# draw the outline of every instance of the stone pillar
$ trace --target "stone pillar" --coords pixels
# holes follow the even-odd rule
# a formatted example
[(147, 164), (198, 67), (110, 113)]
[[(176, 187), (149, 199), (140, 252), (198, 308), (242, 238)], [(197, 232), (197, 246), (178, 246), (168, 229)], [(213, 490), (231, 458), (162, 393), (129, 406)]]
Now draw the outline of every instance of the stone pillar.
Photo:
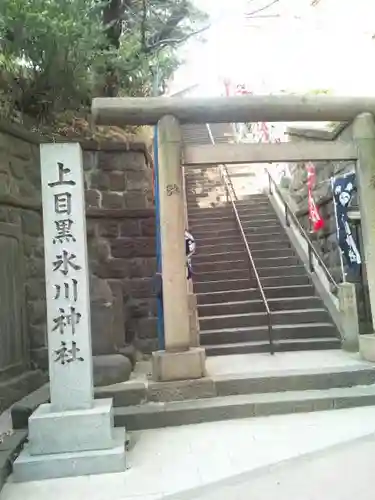
[(40, 148), (42, 179), (44, 238), (50, 387), (51, 403), (42, 405), (30, 416), (28, 443), (13, 465), (15, 481), (25, 481), (100, 473), (125, 471), (124, 429), (113, 429), (113, 411), (111, 399), (94, 400), (93, 387), (93, 368), (91, 344), (90, 304), (82, 157), (80, 145), (72, 143), (62, 144), (43, 144)]
[(342, 328), (343, 337), (342, 340), (342, 346), (345, 351), (357, 352), (359, 348), (359, 323), (356, 294), (356, 287), (354, 283), (345, 282), (340, 284), (338, 289), (338, 293), (340, 313), (340, 317)]
[[(372, 318), (373, 326), (375, 323), (375, 182), (375, 123), (374, 116), (369, 113), (363, 113), (354, 120), (353, 127), (353, 135), (357, 148), (358, 155), (357, 168), (357, 178), (359, 197), (364, 254), (364, 260), (366, 264), (367, 275)], [(375, 335), (360, 335), (360, 352), (365, 359), (375, 362)]]
[(158, 144), (159, 154), (159, 183), (160, 221), (163, 285), (164, 330), (165, 340), (165, 351), (158, 351), (153, 353), (153, 376), (155, 380), (163, 381), (199, 378), (205, 375), (205, 350), (198, 347), (191, 348), (191, 344), (188, 291), (186, 281), (186, 259), (184, 237), (186, 214), (185, 209), (181, 160), (181, 133), (178, 121), (172, 116), (165, 116), (159, 122)]

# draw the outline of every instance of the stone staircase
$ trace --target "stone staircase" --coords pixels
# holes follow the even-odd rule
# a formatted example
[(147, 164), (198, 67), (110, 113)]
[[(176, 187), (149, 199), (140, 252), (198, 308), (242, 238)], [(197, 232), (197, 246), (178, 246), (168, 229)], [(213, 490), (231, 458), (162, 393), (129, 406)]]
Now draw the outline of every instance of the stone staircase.
[[(206, 348), (207, 355), (237, 354), (267, 352), (269, 348), (267, 314), (255, 279), (252, 274), (244, 243), (236, 222), (232, 206), (226, 203), (224, 191), (217, 167), (201, 169), (190, 169), (185, 173), (186, 181), (189, 227), (197, 243), (197, 252), (193, 259), (193, 276), (194, 290), (197, 295), (201, 345)], [(243, 201), (238, 201), (236, 205), (270, 309), (276, 351), (332, 349), (340, 347), (339, 334), (321, 300), (316, 294), (305, 268), (292, 248), (287, 235), (280, 223), (266, 194), (256, 194)]]

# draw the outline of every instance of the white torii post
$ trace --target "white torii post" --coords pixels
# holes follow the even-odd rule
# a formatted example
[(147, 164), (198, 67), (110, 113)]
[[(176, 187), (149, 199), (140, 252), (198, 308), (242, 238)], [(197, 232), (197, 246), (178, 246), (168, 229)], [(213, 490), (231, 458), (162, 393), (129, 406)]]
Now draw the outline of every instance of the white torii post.
[[(353, 125), (353, 135), (357, 148), (358, 159), (357, 166), (357, 179), (359, 195), (359, 201), (361, 217), (361, 229), (363, 240), (364, 256), (368, 285), (373, 327), (375, 326), (375, 181), (375, 122), (374, 115), (369, 113), (364, 113), (355, 118)], [(375, 334), (371, 335), (361, 335), (359, 339), (360, 351), (363, 357), (369, 361), (375, 362)]]
[(190, 324), (188, 289), (186, 281), (186, 260), (184, 235), (186, 218), (185, 208), (183, 178), (181, 160), (182, 141), (181, 132), (178, 120), (172, 116), (164, 116), (158, 123), (159, 181), (160, 224), (162, 260), (162, 276), (164, 321), (165, 351), (157, 351), (153, 353), (153, 379), (161, 381), (201, 378), (205, 375), (205, 349), (191, 345)]

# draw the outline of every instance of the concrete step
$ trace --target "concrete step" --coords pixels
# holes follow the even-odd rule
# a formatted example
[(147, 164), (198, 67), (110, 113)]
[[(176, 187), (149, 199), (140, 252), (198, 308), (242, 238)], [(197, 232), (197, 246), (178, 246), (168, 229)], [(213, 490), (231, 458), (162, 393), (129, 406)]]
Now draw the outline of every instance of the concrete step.
[[(255, 244), (263, 244), (267, 241), (271, 241), (274, 243), (282, 241), (290, 243), (285, 232), (281, 226), (279, 227), (268, 227), (264, 228), (260, 231), (253, 231), (245, 230), (245, 233), (248, 243)], [(212, 234), (208, 234), (198, 237), (194, 235), (196, 241), (199, 242), (200, 246), (217, 244), (232, 243), (237, 243), (242, 240), (242, 236), (239, 230), (237, 230), (230, 234), (216, 236), (212, 236)]]
[(274, 277), (289, 276), (305, 275), (307, 276), (305, 267), (302, 265), (298, 265), (284, 266), (282, 265), (274, 267), (259, 267), (255, 261), (257, 271), (260, 278), (269, 277), (276, 276)]
[[(195, 223), (193, 224), (204, 223), (219, 223), (225, 221), (234, 220), (234, 213), (232, 208), (226, 208), (226, 210), (222, 211), (218, 214), (214, 213), (216, 209), (211, 209), (211, 211), (208, 215), (204, 214), (188, 214), (189, 223)], [(254, 211), (243, 213), (240, 214), (241, 220), (251, 220), (251, 218), (266, 218), (274, 216), (276, 214), (272, 208), (266, 211), (261, 208), (259, 209), (254, 209)]]
[(322, 390), (300, 391), (288, 391), (258, 394), (236, 395), (203, 399), (179, 401), (173, 401), (159, 404), (149, 403), (139, 406), (115, 408), (115, 425), (125, 427), (129, 430), (138, 430), (216, 421), (240, 418), (259, 417), (280, 414), (326, 410), (337, 408), (345, 408), (375, 405), (375, 385), (342, 388), (334, 388)]
[[(230, 225), (217, 225), (217, 227), (209, 226), (205, 226), (204, 228), (194, 229), (194, 225), (190, 228), (193, 233), (195, 238), (214, 237), (228, 236), (229, 237), (239, 235), (239, 227), (235, 222)], [(258, 221), (253, 221), (241, 224), (245, 233), (261, 233), (272, 232), (272, 233), (284, 231), (278, 223), (274, 220), (268, 219), (270, 220)]]
[[(264, 326), (268, 324), (268, 315), (264, 312), (255, 312), (257, 313), (232, 314), (200, 317), (199, 321), (201, 336), (209, 330), (230, 329)], [(330, 323), (331, 319), (327, 311), (322, 308), (315, 308), (281, 311), (274, 311), (271, 315), (271, 320), (272, 326), (281, 325), (307, 324), (316, 323)]]
[[(264, 302), (260, 298), (253, 300), (246, 300), (234, 302), (217, 303), (211, 304), (198, 304), (198, 313), (200, 318), (203, 318), (207, 316), (215, 316), (233, 314), (242, 314), (260, 312), (264, 312), (265, 310)], [(280, 298), (272, 299), (268, 299), (268, 305), (271, 311), (279, 311), (294, 310), (312, 308), (318, 308), (322, 307), (322, 302), (320, 298), (316, 296), (309, 296), (305, 297)]]
[(201, 272), (197, 272), (193, 266), (193, 275), (194, 273), (193, 281), (202, 282), (207, 282), (227, 280), (232, 280), (246, 278), (244, 277), (248, 276), (250, 280), (250, 273), (249, 266), (246, 265), (241, 268), (234, 268), (226, 270), (220, 271)]
[(268, 195), (264, 194), (253, 194), (252, 196), (247, 199), (240, 200), (236, 201), (236, 207), (241, 208), (245, 208), (254, 204), (259, 203), (263, 203), (270, 204), (269, 200)]
[[(197, 293), (197, 300), (199, 305), (210, 304), (210, 305), (217, 304), (222, 304), (228, 302), (235, 302), (260, 299), (260, 292), (258, 288), (249, 288), (247, 289), (243, 289), (224, 291), (219, 291), (204, 293)], [(289, 286), (264, 288), (264, 292), (268, 300), (276, 299), (301, 298), (313, 296), (315, 291), (313, 285), (300, 285), (298, 286)]]
[[(210, 330), (205, 330), (201, 329), (200, 335), (201, 345), (205, 347), (208, 346), (226, 344), (236, 344), (246, 342), (259, 342), (268, 341), (269, 337), (268, 327), (267, 322), (262, 325), (252, 326), (242, 326), (231, 328), (225, 328), (225, 326), (220, 324), (218, 328)], [(338, 338), (337, 332), (335, 327), (329, 320), (328, 322), (300, 323), (272, 324), (272, 337), (275, 342), (281, 340), (291, 340), (315, 338)]]
[[(206, 208), (194, 207), (188, 207), (188, 214), (189, 218), (191, 217), (202, 218), (211, 216), (216, 217), (222, 214), (233, 214), (233, 208), (230, 202), (226, 205), (219, 207)], [(240, 215), (254, 213), (264, 211), (271, 211), (274, 215), (274, 211), (272, 207), (269, 202), (261, 202), (259, 203), (253, 203), (240, 208)]]
[[(257, 288), (257, 284), (254, 280), (241, 278), (242, 279), (237, 279), (217, 281), (211, 281), (199, 282), (196, 276), (193, 275), (193, 281), (195, 293), (207, 293), (228, 291), (235, 290), (241, 290), (249, 288)], [(308, 276), (301, 275), (301, 276), (274, 277), (264, 278), (261, 279), (261, 283), (264, 288), (272, 287), (288, 287), (300, 285), (309, 285), (310, 283)]]
[[(326, 367), (322, 366), (308, 369), (268, 369), (256, 372), (251, 369), (245, 373), (228, 374), (208, 376), (202, 379), (194, 381), (182, 381), (162, 383), (149, 380), (144, 381), (134, 380), (106, 387), (95, 387), (95, 399), (112, 398), (117, 414), (124, 415), (123, 407), (133, 408), (129, 413), (135, 415), (135, 408), (142, 409), (147, 402), (146, 408), (150, 409), (155, 406), (166, 410), (165, 403), (176, 401), (194, 401), (211, 400), (238, 395), (273, 394), (292, 392), (311, 391), (331, 390), (338, 388), (357, 388), (361, 390), (365, 387), (371, 388), (374, 383), (375, 371), (372, 366), (364, 363), (359, 365), (346, 365), (338, 367)], [(46, 384), (39, 389), (31, 393), (12, 407), (12, 417), (14, 429), (26, 429), (28, 417), (39, 405), (49, 401), (49, 385)], [(159, 418), (155, 420), (158, 424), (162, 423)], [(122, 425), (117, 419), (115, 424)], [(250, 355), (249, 364), (253, 363)], [(273, 359), (278, 360), (276, 355)]]
[[(231, 253), (235, 251), (246, 251), (242, 237), (241, 240), (237, 239), (233, 242), (213, 240), (201, 243), (197, 247), (197, 252), (194, 257), (221, 253)], [(257, 252), (267, 254), (264, 252), (272, 252), (286, 250), (292, 251), (291, 244), (287, 237), (283, 238), (259, 241), (251, 242), (250, 248), (253, 256), (255, 258)]]
[[(216, 261), (210, 262), (196, 263), (198, 262), (193, 261), (194, 273), (203, 273), (221, 271), (226, 271), (236, 269), (249, 269), (249, 261), (247, 256), (244, 252), (243, 259), (239, 260)], [(227, 258), (230, 259), (232, 256), (232, 254), (227, 254)]]
[[(211, 261), (197, 262), (194, 258), (193, 262), (194, 266), (194, 272), (198, 273), (214, 271), (223, 271), (231, 269), (247, 269), (249, 266), (249, 260), (247, 254), (243, 251), (241, 259), (232, 260), (234, 254), (226, 254), (228, 260), (216, 261)], [(289, 267), (299, 265), (299, 259), (295, 256), (290, 257), (270, 258), (265, 259), (257, 257), (258, 258), (253, 257), (257, 270), (262, 268), (273, 269)]]
[[(237, 278), (241, 279), (247, 276), (253, 277), (253, 269), (248, 260), (243, 262), (239, 261), (237, 265), (229, 266), (225, 269), (208, 271), (204, 271), (200, 268), (197, 269), (193, 266), (194, 280), (195, 281), (199, 282), (214, 281), (232, 280)], [(288, 266), (284, 267), (280, 266), (271, 268), (272, 267), (267, 267), (261, 268), (256, 265), (256, 269), (260, 278), (300, 276), (307, 276), (305, 267), (301, 265), (295, 265), (293, 266)]]
[(238, 226), (234, 216), (233, 218), (223, 220), (207, 221), (205, 220), (197, 222), (190, 222), (189, 226), (189, 230), (195, 234), (197, 232), (213, 231), (229, 229), (238, 229)]
[[(194, 265), (199, 264), (219, 262), (223, 262), (227, 260), (247, 260), (248, 257), (243, 244), (242, 249), (228, 252), (216, 253), (202, 253), (199, 251), (202, 247), (198, 248), (196, 253), (193, 257), (193, 261)], [(295, 259), (298, 263), (298, 258), (290, 248), (285, 248), (270, 250), (255, 250), (252, 247), (251, 252), (256, 263), (260, 263), (268, 261), (273, 262), (283, 261), (284, 262), (292, 262), (286, 259)], [(274, 263), (271, 267), (274, 267)]]
[[(258, 227), (247, 228), (243, 228), (247, 239), (253, 243), (262, 242), (266, 239), (273, 241), (281, 239), (289, 241), (285, 232), (283, 228), (277, 225), (256, 228)], [(240, 237), (242, 238), (241, 234), (238, 228), (234, 229), (236, 230), (224, 232), (222, 234), (216, 235), (212, 233), (208, 233), (202, 234), (198, 236), (195, 234), (195, 239), (205, 242), (207, 240), (220, 239), (221, 242), (225, 242), (226, 238), (228, 240), (234, 239)]]
[(253, 236), (253, 240), (254, 242), (254, 237), (256, 237), (261, 240), (264, 236), (269, 234), (273, 235), (277, 234), (281, 234), (286, 236), (284, 228), (279, 224), (271, 224), (273, 225), (258, 226), (260, 227), (255, 226), (243, 227), (245, 233), (248, 238)]
[[(340, 349), (341, 343), (339, 339), (335, 337), (328, 337), (326, 338), (287, 339), (274, 343), (274, 352), (314, 351), (329, 350)], [(267, 340), (259, 341), (254, 341), (205, 346), (206, 354), (208, 356), (219, 356), (270, 353), (270, 348), (268, 338)]]
[(245, 251), (244, 241), (237, 240), (236, 242), (229, 242), (218, 245), (213, 243), (207, 245), (201, 244), (196, 248), (196, 253), (193, 258), (195, 262), (196, 258), (208, 257), (214, 254), (223, 254), (228, 255), (233, 253), (231, 252), (241, 252)]
[[(189, 227), (194, 234), (198, 232), (212, 232), (235, 229), (238, 229), (238, 225), (234, 216), (232, 219), (222, 220), (209, 221), (197, 222), (191, 223)], [(244, 228), (257, 227), (271, 225), (279, 225), (279, 220), (273, 217), (269, 216), (260, 218), (249, 217), (245, 219), (241, 217), (241, 223)]]

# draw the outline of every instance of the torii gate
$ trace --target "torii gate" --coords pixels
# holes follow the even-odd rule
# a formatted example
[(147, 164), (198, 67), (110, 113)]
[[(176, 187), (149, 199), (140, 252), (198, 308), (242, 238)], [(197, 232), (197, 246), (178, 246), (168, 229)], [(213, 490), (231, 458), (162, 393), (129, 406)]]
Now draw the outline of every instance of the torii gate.
[[(211, 98), (97, 98), (93, 100), (92, 111), (94, 121), (101, 125), (159, 125), (159, 186), (163, 280), (165, 351), (153, 352), (153, 375), (156, 380), (174, 380), (199, 378), (205, 376), (205, 351), (191, 339), (189, 324), (189, 302), (185, 271), (185, 252), (183, 235), (185, 227), (185, 198), (181, 166), (276, 162), (299, 162), (325, 160), (356, 160), (363, 239), (373, 323), (375, 325), (375, 103), (374, 97), (288, 96), (246, 96)], [(280, 122), (325, 121), (353, 122), (353, 142), (348, 144), (337, 141), (316, 143), (245, 144), (189, 146), (182, 150), (180, 123)], [(365, 358), (375, 362), (375, 335), (365, 335), (360, 340), (361, 353)]]

